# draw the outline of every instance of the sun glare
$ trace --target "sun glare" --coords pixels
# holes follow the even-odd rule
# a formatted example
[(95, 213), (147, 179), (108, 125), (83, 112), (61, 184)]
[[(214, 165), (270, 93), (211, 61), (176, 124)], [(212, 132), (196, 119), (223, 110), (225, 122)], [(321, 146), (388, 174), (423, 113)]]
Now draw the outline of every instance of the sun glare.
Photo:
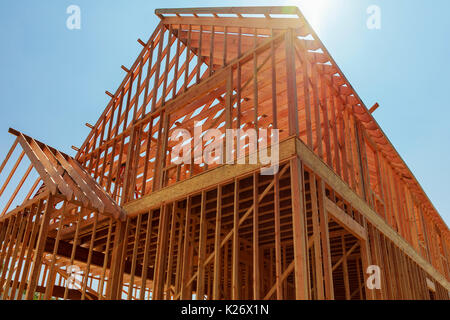
[(319, 30), (325, 24), (327, 15), (330, 11), (336, 2), (335, 0), (301, 0), (299, 1), (287, 1), (287, 5), (294, 5), (298, 7), (311, 25), (315, 30)]

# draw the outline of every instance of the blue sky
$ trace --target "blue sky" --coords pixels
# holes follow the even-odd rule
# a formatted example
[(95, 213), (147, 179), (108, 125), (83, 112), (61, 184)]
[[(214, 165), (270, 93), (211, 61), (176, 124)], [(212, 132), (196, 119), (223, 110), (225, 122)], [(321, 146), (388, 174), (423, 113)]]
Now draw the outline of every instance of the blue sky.
[[(282, 5), (295, 5), (299, 6), (368, 108), (378, 101), (381, 105), (374, 116), (408, 165), (446, 222), (450, 225), (450, 197), (447, 183), (450, 179), (450, 147), (449, 107), (450, 41), (450, 0), (368, 0), (242, 1), (200, 1), (96, 0), (39, 0), (1, 0), (0, 5), (0, 154), (3, 159), (14, 138), (7, 133), (9, 127), (15, 128), (70, 154), (74, 154), (70, 145), (80, 146), (88, 133), (85, 122), (95, 123), (110, 98), (103, 91), (114, 91), (125, 75), (120, 65), (130, 66), (141, 48), (136, 39), (147, 40), (158, 22), (153, 9), (164, 7)], [(73, 3), (81, 8), (81, 30), (67, 30), (66, 25), (66, 8)], [(369, 30), (366, 26), (367, 15), (366, 10), (370, 5), (378, 5), (381, 10), (381, 30)]]

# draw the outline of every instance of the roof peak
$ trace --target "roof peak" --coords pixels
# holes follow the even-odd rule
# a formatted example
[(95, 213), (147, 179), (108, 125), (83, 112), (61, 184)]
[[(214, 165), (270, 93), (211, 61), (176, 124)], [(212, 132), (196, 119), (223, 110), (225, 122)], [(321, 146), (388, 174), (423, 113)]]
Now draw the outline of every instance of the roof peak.
[(207, 7), (185, 8), (164, 8), (155, 10), (155, 14), (162, 18), (165, 15), (192, 15), (196, 16), (201, 15), (210, 15), (214, 16), (221, 15), (235, 15), (239, 17), (243, 15), (260, 15), (269, 19), (272, 15), (277, 16), (294, 15), (301, 17), (302, 15), (300, 9), (296, 6), (244, 6), (242, 7)]

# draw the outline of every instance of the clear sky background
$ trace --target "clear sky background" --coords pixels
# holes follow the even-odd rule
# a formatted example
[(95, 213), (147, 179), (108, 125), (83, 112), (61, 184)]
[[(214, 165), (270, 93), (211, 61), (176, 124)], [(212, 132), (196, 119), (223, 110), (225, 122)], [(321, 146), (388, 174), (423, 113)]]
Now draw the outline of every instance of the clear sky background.
[[(6, 132), (10, 126), (72, 155), (71, 145), (80, 146), (89, 132), (84, 123), (95, 123), (110, 99), (103, 91), (114, 92), (124, 77), (121, 65), (131, 66), (141, 49), (136, 39), (147, 40), (160, 20), (154, 15), (154, 8), (208, 6), (298, 5), (368, 108), (378, 101), (380, 105), (374, 116), (408, 165), (446, 222), (450, 225), (450, 197), (448, 183), (450, 179), (450, 129), (449, 125), (450, 113), (449, 103), (450, 95), (450, 0), (373, 0), (223, 1), (193, 0), (187, 1), (113, 0), (0, 0), (0, 158), (4, 157), (14, 139)], [(71, 3), (81, 7), (81, 30), (66, 29), (67, 8)], [(378, 5), (381, 9), (381, 30), (369, 30), (366, 26), (368, 15), (365, 10), (371, 5)]]

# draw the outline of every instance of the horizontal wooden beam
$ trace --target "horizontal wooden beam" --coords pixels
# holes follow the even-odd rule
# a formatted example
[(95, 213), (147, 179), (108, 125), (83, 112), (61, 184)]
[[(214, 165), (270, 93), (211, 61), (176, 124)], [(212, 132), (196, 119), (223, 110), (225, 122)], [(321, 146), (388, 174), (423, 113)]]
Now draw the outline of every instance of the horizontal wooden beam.
[(362, 240), (367, 240), (367, 233), (363, 227), (334, 203), (331, 200), (327, 199), (325, 201), (325, 207), (328, 212), (334, 220), (340, 224), (346, 229), (353, 234), (358, 238)]
[(205, 17), (173, 17), (171, 16), (162, 18), (162, 23), (166, 25), (172, 24), (177, 25), (181, 24), (184, 25), (204, 25), (209, 26), (213, 25), (217, 27), (232, 27), (270, 29), (301, 29), (304, 25), (300, 19), (294, 18), (275, 18), (271, 19), (257, 18), (245, 18), (245, 19), (229, 17), (221, 17), (220, 19)]
[(441, 273), (438, 272), (435, 268), (416, 252), (414, 248), (389, 225), (358, 195), (325, 163), (308, 148), (301, 140), (296, 139), (296, 149), (298, 155), (306, 166), (319, 176), (335, 191), (347, 201), (353, 205), (351, 206), (361, 214), (373, 225), (414, 261), (425, 271), (445, 288), (450, 291), (450, 284)]
[[(234, 164), (232, 165), (223, 165), (195, 176), (191, 179), (185, 180), (162, 189), (137, 200), (131, 202), (124, 205), (124, 210), (129, 217), (135, 216), (141, 213), (148, 212), (150, 209), (159, 207), (161, 203), (168, 201), (173, 201), (181, 198), (185, 198), (189, 195), (211, 187), (231, 181), (236, 177), (248, 174), (256, 171), (266, 166), (261, 164)], [(295, 138), (291, 137), (281, 142), (279, 146), (279, 162), (289, 159), (295, 155)], [(271, 154), (270, 147), (267, 154)], [(248, 163), (248, 155), (245, 162)]]
[(156, 15), (167, 14), (264, 14), (262, 15), (271, 14), (299, 14), (300, 12), (297, 6), (255, 6), (253, 7), (209, 7), (187, 8), (166, 8), (156, 9), (155, 12)]

